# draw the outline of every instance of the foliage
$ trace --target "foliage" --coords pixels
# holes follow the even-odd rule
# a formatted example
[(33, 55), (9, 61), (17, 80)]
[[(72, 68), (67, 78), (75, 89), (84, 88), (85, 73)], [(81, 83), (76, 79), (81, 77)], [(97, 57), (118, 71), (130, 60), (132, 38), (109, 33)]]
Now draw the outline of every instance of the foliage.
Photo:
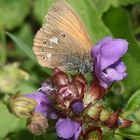
[[(24, 130), (23, 120), (17, 119), (9, 113), (6, 107), (6, 103), (8, 98), (13, 91), (17, 86), (16, 92), (20, 91), (21, 93), (32, 92), (36, 90), (41, 82), (52, 73), (50, 69), (43, 68), (37, 63), (36, 59), (33, 54), (32, 49), (32, 45), (33, 37), (39, 28), (40, 28), (49, 7), (54, 0), (19, 0), (0, 0), (0, 79), (4, 82), (3, 77), (5, 81), (7, 77), (11, 84), (9, 85), (6, 83), (2, 84), (0, 81), (0, 91), (5, 85), (4, 93), (0, 92), (0, 112), (1, 116), (0, 123), (0, 139), (8, 138), (11, 140), (28, 139), (33, 140), (35, 137), (28, 132)], [(117, 130), (115, 137), (116, 139), (121, 140), (125, 137), (129, 137), (133, 139), (140, 139), (140, 121), (139, 117), (140, 113), (140, 48), (140, 10), (137, 9), (140, 8), (140, 0), (67, 0), (75, 9), (79, 14), (83, 20), (86, 26), (92, 40), (94, 44), (104, 37), (110, 35), (114, 37), (124, 38), (128, 40), (129, 44), (129, 50), (126, 56), (123, 58), (128, 68), (128, 78), (120, 84), (116, 85), (112, 88), (112, 93), (109, 94), (109, 99), (106, 103), (115, 108), (124, 107), (124, 111), (127, 112), (122, 115), (126, 116), (134, 121), (134, 125), (130, 128), (125, 130)], [(47, 136), (38, 137), (36, 138), (41, 140), (48, 139), (56, 139), (55, 134), (51, 131), (45, 135)], [(15, 62), (19, 62), (19, 67), (13, 67)], [(19, 73), (21, 69), (27, 73), (23, 75)], [(119, 94), (118, 91), (123, 91)], [(27, 76), (28, 74), (28, 78), (24, 78)]]

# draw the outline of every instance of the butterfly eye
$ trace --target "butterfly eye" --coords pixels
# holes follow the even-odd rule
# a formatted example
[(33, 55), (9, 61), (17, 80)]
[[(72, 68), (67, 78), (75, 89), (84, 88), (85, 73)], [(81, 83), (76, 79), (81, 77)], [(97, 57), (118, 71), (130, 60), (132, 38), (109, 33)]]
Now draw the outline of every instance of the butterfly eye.
[(62, 33), (61, 35), (62, 37), (66, 37), (66, 34)]

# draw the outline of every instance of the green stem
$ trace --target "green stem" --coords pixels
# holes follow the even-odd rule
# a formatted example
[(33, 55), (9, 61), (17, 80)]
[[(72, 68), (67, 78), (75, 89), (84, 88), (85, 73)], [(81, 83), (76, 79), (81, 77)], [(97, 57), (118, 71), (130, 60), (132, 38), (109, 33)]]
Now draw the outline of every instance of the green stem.
[(140, 34), (140, 27), (139, 27), (135, 29), (134, 32), (135, 35)]
[(0, 66), (5, 64), (7, 59), (7, 48), (6, 39), (6, 35), (4, 29), (2, 25), (0, 25), (0, 41), (1, 39), (0, 46)]
[(48, 133), (53, 130), (55, 130), (55, 127), (50, 127), (52, 128), (48, 128), (46, 131), (46, 133)]
[(123, 137), (127, 138), (136, 139), (140, 139), (140, 136), (136, 135), (127, 134), (123, 133), (117, 133), (119, 132), (115, 133), (115, 135), (123, 136)]

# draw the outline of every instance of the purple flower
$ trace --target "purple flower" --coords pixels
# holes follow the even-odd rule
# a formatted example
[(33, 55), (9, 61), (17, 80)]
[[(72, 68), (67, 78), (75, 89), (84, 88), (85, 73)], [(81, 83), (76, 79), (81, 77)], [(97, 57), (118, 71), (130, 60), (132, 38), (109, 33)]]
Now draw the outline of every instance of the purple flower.
[(48, 95), (43, 94), (45, 93), (40, 92), (37, 92), (33, 93), (24, 95), (26, 96), (26, 97), (34, 99), (37, 103), (37, 105), (35, 109), (35, 112), (41, 113), (45, 116), (49, 118), (56, 119), (57, 117), (51, 102), (47, 96)]
[(128, 48), (128, 43), (126, 40), (122, 39), (114, 39), (111, 37), (106, 37), (101, 41), (96, 45), (96, 46), (91, 49), (91, 54), (94, 60), (94, 71), (96, 76), (99, 81), (101, 86), (105, 88), (108, 88), (114, 81), (118, 81), (121, 80), (127, 76), (126, 72), (125, 74), (126, 68), (125, 64), (121, 61), (121, 57), (125, 54)]
[(71, 120), (70, 118), (62, 119), (63, 118), (59, 119), (57, 123), (56, 124), (56, 130), (57, 134), (61, 139), (70, 140), (78, 140), (79, 137), (81, 133), (81, 127), (79, 123)]
[(74, 113), (78, 114), (79, 113), (83, 111), (84, 107), (84, 103), (81, 101), (76, 101), (78, 102), (74, 102), (71, 106), (72, 109)]
[(54, 90), (54, 89), (50, 80), (48, 78), (48, 80), (44, 82), (41, 84), (41, 88), (38, 90), (46, 94), (48, 94), (52, 91)]

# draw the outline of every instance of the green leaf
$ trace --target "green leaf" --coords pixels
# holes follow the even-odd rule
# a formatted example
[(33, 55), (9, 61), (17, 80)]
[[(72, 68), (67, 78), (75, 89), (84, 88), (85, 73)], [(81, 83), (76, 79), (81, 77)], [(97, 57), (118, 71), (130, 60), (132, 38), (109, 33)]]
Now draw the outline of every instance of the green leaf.
[(19, 0), (21, 1), (15, 0), (0, 0), (0, 26), (4, 26), (3, 27), (10, 30), (22, 24), (23, 23), (25, 18), (29, 12), (30, 1), (28, 0)]
[(97, 9), (96, 10), (96, 5), (94, 4), (92, 0), (68, 0), (68, 1), (77, 12), (78, 13), (85, 24), (85, 25), (90, 36), (93, 41), (94, 44), (104, 37), (104, 36), (111, 35), (110, 31), (106, 27), (103, 22)]
[(129, 138), (133, 138), (134, 140), (134, 138), (139, 139), (140, 137), (140, 116), (139, 118), (140, 114), (140, 90), (138, 90), (138, 91), (133, 94), (133, 95), (129, 100), (125, 109), (124, 108), (124, 113), (121, 115), (125, 118), (131, 119), (133, 122), (131, 127), (126, 129), (120, 129), (121, 135), (123, 136), (124, 134), (125, 138), (127, 135)]
[(106, 25), (110, 30), (112, 33), (114, 37), (127, 39), (129, 43), (129, 47), (128, 51), (124, 57), (124, 60), (127, 66), (128, 70), (127, 69), (128, 74), (128, 78), (123, 81), (124, 85), (125, 88), (124, 93), (129, 93), (124, 95), (127, 97), (131, 93), (130, 91), (137, 89), (139, 86), (140, 88), (140, 68), (139, 70), (140, 65), (139, 60), (140, 48), (137, 43), (135, 37), (134, 39), (134, 35), (132, 33), (132, 28), (131, 22), (127, 13), (123, 8), (111, 8), (104, 16), (104, 21)]
[(35, 0), (34, 5), (34, 10), (33, 8), (34, 12), (33, 10), (34, 14), (34, 15), (39, 22), (41, 24), (44, 20), (45, 16), (47, 13), (48, 9), (54, 0)]
[(134, 4), (140, 2), (140, 0), (113, 0), (114, 2), (114, 6), (116, 6), (125, 5), (123, 6)]
[(27, 45), (32, 46), (33, 42), (33, 34), (31, 25), (28, 23), (26, 23), (20, 28), (19, 33), (18, 31), (15, 35), (19, 37), (17, 38), (20, 38), (24, 43), (25, 41)]
[(26, 45), (24, 42), (14, 35), (10, 33), (7, 32), (6, 34), (14, 41), (18, 48), (26, 54), (32, 61), (36, 63), (36, 60), (34, 54), (33, 56), (33, 52), (30, 46)]
[(97, 10), (100, 15), (101, 18), (102, 16), (102, 14), (107, 11), (112, 4), (112, 0), (93, 0), (93, 2), (95, 5)]
[(6, 64), (5, 63), (7, 59), (7, 48), (6, 41), (6, 37), (3, 27), (0, 26), (0, 65)]
[(133, 95), (129, 100), (125, 109), (125, 111), (135, 111), (139, 109), (140, 111), (140, 90), (138, 90), (138, 91), (133, 94)]
[(4, 137), (9, 133), (15, 132), (13, 131), (17, 130), (21, 130), (20, 129), (24, 128), (24, 124), (25, 124), (24, 120), (19, 119), (15, 117), (11, 114), (9, 112), (7, 109), (7, 107), (1, 103), (0, 104), (0, 115), (1, 113), (0, 120), (0, 138), (1, 140), (5, 138)]
[(132, 4), (134, 4), (140, 2), (140, 0), (93, 0), (93, 2), (96, 6), (96, 10), (97, 8), (99, 15), (100, 13), (100, 17), (102, 17), (102, 14), (108, 10), (111, 6), (118, 7), (122, 5), (126, 6)]
[(14, 35), (12, 35), (12, 34), (7, 32), (6, 34), (12, 39), (20, 50), (25, 54), (27, 55), (25, 56), (28, 56), (32, 61), (33, 62), (39, 66), (40, 67), (40, 71), (41, 70), (48, 74), (49, 76), (52, 72), (51, 73), (51, 69), (47, 68), (42, 68), (44, 67), (40, 66), (35, 57), (31, 48), (31, 47), (26, 44), (20, 39)]

